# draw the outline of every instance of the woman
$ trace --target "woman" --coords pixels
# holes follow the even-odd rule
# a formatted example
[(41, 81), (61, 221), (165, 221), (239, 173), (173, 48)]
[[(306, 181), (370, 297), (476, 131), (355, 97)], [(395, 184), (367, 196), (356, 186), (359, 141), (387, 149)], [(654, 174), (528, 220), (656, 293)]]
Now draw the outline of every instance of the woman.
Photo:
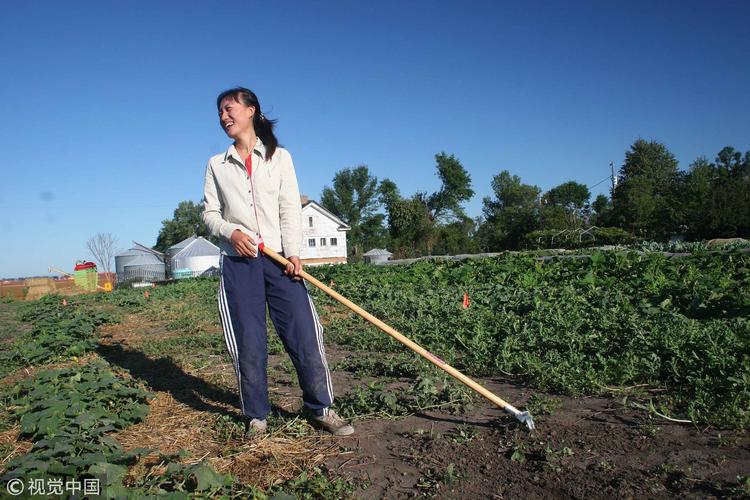
[[(247, 417), (247, 436), (265, 432), (268, 412), (266, 305), (274, 325), (296, 369), (303, 393), (303, 400), (312, 423), (336, 435), (348, 435), (355, 431), (330, 408), (333, 401), (333, 392), (323, 344), (322, 329), (315, 308), (299, 275), (302, 266), (299, 256), (302, 237), (301, 226), (301, 204), (296, 176), (290, 154), (279, 146), (273, 131), (275, 122), (264, 117), (256, 94), (247, 89), (239, 87), (222, 92), (216, 100), (221, 127), (234, 142), (227, 151), (211, 157), (206, 168), (204, 189), (205, 205), (203, 219), (211, 233), (221, 239), (221, 277), (218, 300), (225, 340), (237, 375), (242, 413)], [(258, 246), (262, 243), (284, 254), (290, 263), (285, 269), (259, 252)]]

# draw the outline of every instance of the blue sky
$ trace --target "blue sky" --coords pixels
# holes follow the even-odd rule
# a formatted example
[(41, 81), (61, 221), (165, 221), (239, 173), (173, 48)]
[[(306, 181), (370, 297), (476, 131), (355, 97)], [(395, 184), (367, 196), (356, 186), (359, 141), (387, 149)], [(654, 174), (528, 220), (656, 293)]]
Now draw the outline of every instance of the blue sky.
[[(592, 186), (609, 175), (609, 162), (621, 165), (626, 149), (639, 137), (664, 142), (685, 168), (701, 154), (711, 159), (727, 144), (743, 151), (750, 150), (749, 2), (634, 2), (455, 2), (242, 2), (168, 1), (26, 2), (11, 0), (0, 3), (0, 165), (3, 188), (0, 192), (0, 277), (47, 274), (48, 265), (70, 270), (77, 259), (90, 258), (84, 243), (94, 233), (110, 232), (118, 237), (120, 249), (130, 248), (132, 239), (153, 246), (162, 222), (182, 199), (200, 200), (206, 159), (229, 145), (217, 122), (214, 98), (223, 89), (241, 84), (257, 92), (266, 115), (278, 119), (278, 137), (293, 155), (302, 192), (316, 199), (338, 170), (366, 163), (376, 177), (394, 179), (403, 194), (439, 189), (433, 156), (442, 150), (456, 155), (471, 174), (476, 196), (466, 205), (470, 215), (479, 216), (493, 176), (505, 169), (546, 190), (570, 179)], [(595, 194), (609, 190), (606, 182), (593, 189)]]

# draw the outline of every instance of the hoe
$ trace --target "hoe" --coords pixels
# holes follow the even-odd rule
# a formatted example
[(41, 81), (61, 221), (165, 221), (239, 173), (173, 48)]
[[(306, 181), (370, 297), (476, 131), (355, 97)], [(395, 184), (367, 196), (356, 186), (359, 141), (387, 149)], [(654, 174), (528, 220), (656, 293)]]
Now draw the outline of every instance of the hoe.
[[(535, 429), (533, 418), (528, 411), (520, 411), (469, 377), (465, 375), (435, 355), (425, 349), (382, 321), (344, 297), (304, 271), (300, 271), (300, 276), (383, 331), (451, 376), (486, 398), (499, 407), (514, 415), (516, 419), (527, 426), (530, 431)], [(273, 250), (264, 245), (260, 245), (261, 251), (266, 255), (278, 263), (286, 266), (290, 262)]]

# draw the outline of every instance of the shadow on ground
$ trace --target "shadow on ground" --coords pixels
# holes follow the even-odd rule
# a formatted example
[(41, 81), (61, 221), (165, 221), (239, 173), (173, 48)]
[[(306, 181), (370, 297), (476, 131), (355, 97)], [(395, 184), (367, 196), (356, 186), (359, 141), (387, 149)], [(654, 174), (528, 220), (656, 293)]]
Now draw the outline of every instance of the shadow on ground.
[(227, 414), (227, 409), (224, 405), (236, 406), (238, 395), (203, 379), (187, 373), (170, 359), (163, 357), (155, 359), (150, 358), (140, 351), (123, 348), (120, 344), (104, 345), (100, 344), (96, 352), (111, 364), (127, 370), (133, 377), (142, 381), (153, 391), (160, 391), (169, 393), (174, 399), (199, 411)]

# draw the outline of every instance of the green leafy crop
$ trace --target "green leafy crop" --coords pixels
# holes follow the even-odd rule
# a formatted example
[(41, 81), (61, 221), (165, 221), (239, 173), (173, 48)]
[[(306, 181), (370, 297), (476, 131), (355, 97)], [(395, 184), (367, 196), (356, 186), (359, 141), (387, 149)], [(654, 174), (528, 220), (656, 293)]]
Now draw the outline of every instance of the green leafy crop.
[[(311, 270), (322, 282), (334, 282), (337, 291), (436, 354), (473, 376), (513, 374), (524, 378), (536, 388), (575, 395), (600, 393), (608, 386), (645, 384), (661, 390), (657, 405), (698, 422), (740, 427), (750, 424), (750, 253), (738, 251), (719, 254), (705, 253), (683, 258), (669, 258), (661, 254), (598, 252), (590, 256), (541, 260), (523, 255), (460, 261), (422, 261), (406, 266), (374, 266), (358, 265), (322, 267)], [(352, 348), (384, 352), (404, 351), (400, 344), (351, 315), (337, 316), (328, 323), (327, 336)], [(316, 290), (316, 300), (334, 308), (336, 303)], [(469, 308), (461, 307), (464, 293), (469, 294)], [(357, 362), (366, 370), (375, 360)], [(383, 374), (398, 372), (383, 364)]]

